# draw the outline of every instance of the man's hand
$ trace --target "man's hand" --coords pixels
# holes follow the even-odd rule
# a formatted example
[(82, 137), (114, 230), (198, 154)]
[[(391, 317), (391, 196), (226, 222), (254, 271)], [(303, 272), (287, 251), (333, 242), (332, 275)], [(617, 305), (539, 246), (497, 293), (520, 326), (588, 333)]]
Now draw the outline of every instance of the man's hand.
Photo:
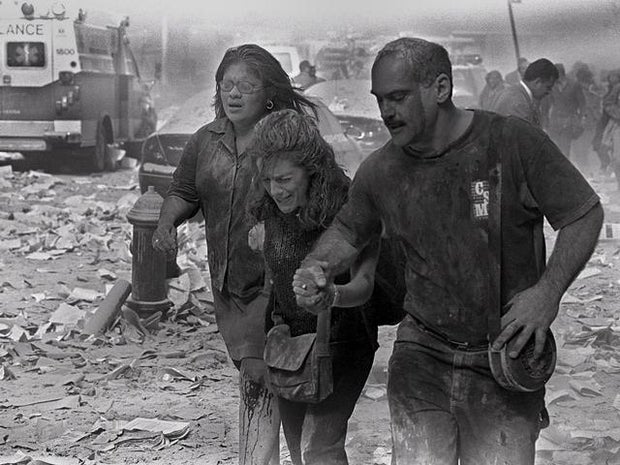
[(330, 295), (333, 301), (333, 285), (328, 286), (324, 270), (328, 264), (324, 262), (312, 261), (314, 262), (304, 263), (296, 272), (293, 279), (293, 290), (295, 294), (297, 303), (299, 306), (314, 314), (318, 314), (320, 311), (325, 309), (327, 305), (331, 304), (331, 301), (328, 302)]
[(152, 245), (153, 249), (164, 253), (168, 259), (174, 257), (177, 251), (177, 231), (175, 226), (166, 226), (158, 225), (152, 237)]
[(547, 330), (557, 315), (561, 296), (557, 298), (557, 292), (539, 283), (515, 295), (507, 304), (508, 312), (501, 317), (502, 331), (493, 343), (493, 350), (499, 350), (513, 337), (517, 338), (513, 347), (509, 354), (510, 358), (516, 358), (533, 334), (535, 335), (535, 348), (534, 355), (536, 359), (542, 355), (545, 343)]

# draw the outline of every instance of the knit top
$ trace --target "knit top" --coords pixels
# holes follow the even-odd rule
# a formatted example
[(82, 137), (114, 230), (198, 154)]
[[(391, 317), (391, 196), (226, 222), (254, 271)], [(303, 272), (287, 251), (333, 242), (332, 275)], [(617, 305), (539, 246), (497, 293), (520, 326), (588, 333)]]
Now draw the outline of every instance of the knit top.
[[(280, 316), (290, 328), (291, 335), (295, 336), (316, 331), (317, 317), (297, 305), (292, 286), (293, 277), (299, 266), (323, 231), (323, 229), (304, 230), (296, 213), (284, 214), (278, 210), (265, 221), (265, 235), (264, 252), (266, 264), (272, 273), (273, 289), (275, 300), (273, 313)], [(368, 306), (344, 308), (332, 308), (331, 337), (331, 344), (350, 343), (376, 349), (376, 326), (373, 327), (372, 318), (368, 316)], [(349, 281), (348, 273), (336, 277), (336, 283), (343, 284)]]

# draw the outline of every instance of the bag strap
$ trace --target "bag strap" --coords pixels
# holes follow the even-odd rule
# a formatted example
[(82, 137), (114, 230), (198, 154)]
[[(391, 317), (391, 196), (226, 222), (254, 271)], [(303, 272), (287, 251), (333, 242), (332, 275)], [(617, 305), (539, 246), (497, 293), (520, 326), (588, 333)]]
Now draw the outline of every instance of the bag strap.
[(490, 136), (487, 159), (489, 186), (488, 221), (487, 231), (488, 235), (488, 271), (489, 275), (488, 294), (488, 335), (489, 343), (493, 342), (501, 332), (501, 312), (502, 308), (501, 297), (501, 218), (502, 162), (499, 150), (500, 140), (504, 126), (504, 119), (500, 117), (494, 117), (490, 125)]
[(329, 345), (331, 333), (331, 325), (332, 309), (329, 305), (326, 310), (319, 313), (317, 317), (317, 323), (316, 338), (315, 342), (316, 346), (316, 354), (319, 356), (330, 356), (330, 350)]

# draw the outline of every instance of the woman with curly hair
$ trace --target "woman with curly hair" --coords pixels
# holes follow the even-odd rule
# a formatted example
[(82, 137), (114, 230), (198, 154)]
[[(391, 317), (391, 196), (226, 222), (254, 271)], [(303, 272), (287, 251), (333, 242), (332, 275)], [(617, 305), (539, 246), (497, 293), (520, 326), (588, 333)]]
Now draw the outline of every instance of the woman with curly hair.
[(263, 48), (253, 44), (244, 44), (227, 50), (215, 74), (216, 90), (214, 101), (216, 119), (199, 129), (187, 143), (162, 207), (158, 225), (153, 237), (153, 247), (173, 258), (176, 253), (176, 227), (201, 210), (205, 219), (208, 259), (217, 324), (230, 356), (240, 373), (239, 448), (239, 464), (266, 465), (273, 451), (278, 458), (279, 419), (274, 399), (267, 386), (265, 365), (262, 359), (265, 338), (264, 327), (267, 298), (263, 292), (264, 272), (262, 255), (249, 247), (247, 238), (250, 225), (245, 214), (245, 206), (251, 182), (251, 157), (247, 149), (258, 121), (268, 113), (287, 108), (294, 112), (313, 110), (316, 106), (292, 87), (289, 77), (275, 58)]
[[(330, 224), (347, 197), (349, 179), (337, 164), (331, 147), (320, 135), (312, 117), (289, 110), (284, 110), (267, 115), (257, 125), (252, 146), (257, 168), (249, 211), (254, 220), (264, 222), (264, 240), (263, 249), (267, 271), (272, 280), (273, 320), (289, 325), (291, 337), (316, 332), (317, 316), (297, 306), (292, 284), (295, 272), (320, 235)], [(372, 243), (360, 256), (345, 276), (340, 276), (332, 287), (322, 292), (315, 311), (328, 304), (331, 308), (330, 352), (332, 357), (333, 393), (320, 403), (297, 402), (278, 397), (278, 401), (284, 432), (294, 465), (329, 464), (348, 464), (344, 446), (348, 421), (371, 369), (377, 344), (377, 330), (364, 304), (371, 296), (374, 284), (374, 272), (379, 246)]]

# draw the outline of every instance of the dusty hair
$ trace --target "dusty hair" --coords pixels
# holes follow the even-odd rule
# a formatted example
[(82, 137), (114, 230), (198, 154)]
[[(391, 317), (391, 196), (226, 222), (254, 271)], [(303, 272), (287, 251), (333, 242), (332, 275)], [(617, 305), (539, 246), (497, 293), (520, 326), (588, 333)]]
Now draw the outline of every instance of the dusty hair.
[(259, 121), (255, 128), (253, 143), (250, 150), (254, 158), (255, 174), (248, 206), (249, 215), (254, 222), (262, 221), (276, 214), (279, 209), (262, 183), (263, 172), (279, 160), (286, 159), (305, 170), (309, 177), (309, 184), (306, 204), (299, 209), (299, 219), (303, 228), (307, 230), (327, 228), (342, 205), (346, 202), (349, 180), (343, 170), (336, 162), (333, 150), (320, 134), (315, 119), (308, 115), (289, 110), (282, 110), (269, 114)]
[(273, 103), (272, 111), (291, 108), (298, 111), (309, 110), (316, 113), (316, 105), (304, 96), (300, 92), (293, 88), (289, 77), (282, 67), (280, 63), (273, 55), (263, 48), (254, 44), (244, 44), (227, 49), (215, 73), (216, 89), (214, 100), (216, 118), (222, 118), (226, 116), (220, 94), (220, 84), (224, 75), (230, 66), (237, 63), (244, 63), (254, 75), (261, 81), (261, 85), (266, 88), (268, 97)]
[(441, 45), (418, 38), (403, 37), (387, 43), (378, 53), (373, 64), (373, 68), (384, 58), (390, 56), (396, 56), (403, 59), (409, 66), (411, 71), (413, 80), (418, 83), (426, 87), (430, 86), (439, 75), (443, 74), (447, 75), (452, 83), (452, 67), (447, 50)]

